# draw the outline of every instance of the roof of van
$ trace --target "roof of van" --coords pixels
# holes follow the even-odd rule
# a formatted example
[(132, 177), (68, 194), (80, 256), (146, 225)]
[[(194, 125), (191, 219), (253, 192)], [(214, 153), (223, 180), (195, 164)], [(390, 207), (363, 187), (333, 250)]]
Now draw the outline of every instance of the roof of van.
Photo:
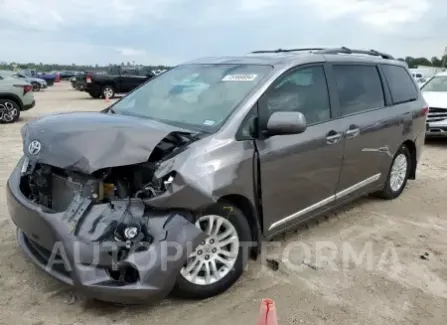
[(184, 64), (249, 64), (278, 66), (293, 65), (304, 63), (321, 62), (327, 61), (336, 62), (350, 61), (365, 62), (388, 63), (406, 66), (406, 62), (394, 59), (392, 56), (376, 51), (353, 50), (345, 48), (327, 49), (303, 49), (289, 50), (257, 51), (245, 55), (237, 56), (207, 57), (187, 62)]

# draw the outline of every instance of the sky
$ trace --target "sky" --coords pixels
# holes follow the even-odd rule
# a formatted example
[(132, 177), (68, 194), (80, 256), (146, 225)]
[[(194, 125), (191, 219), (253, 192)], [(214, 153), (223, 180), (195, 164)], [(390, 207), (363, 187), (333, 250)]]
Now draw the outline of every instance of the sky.
[(57, 63), (62, 64), (104, 64), (126, 62), (173, 65), (200, 57), (224, 55), (241, 55), (251, 51), (282, 48), (342, 46), (383, 51), (398, 57), (411, 56), (441, 56), (447, 43), (444, 33), (447, 14), (447, 1), (443, 0), (20, 0), (0, 0), (0, 61)]

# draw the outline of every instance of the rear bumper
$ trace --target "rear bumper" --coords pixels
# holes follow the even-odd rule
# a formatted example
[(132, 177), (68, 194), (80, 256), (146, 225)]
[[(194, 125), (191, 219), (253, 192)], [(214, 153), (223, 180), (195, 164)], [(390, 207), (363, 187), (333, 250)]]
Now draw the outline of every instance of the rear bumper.
[(55, 213), (35, 204), (27, 199), (20, 190), (20, 162), (11, 175), (7, 185), (7, 200), (10, 216), (18, 228), (17, 234), (19, 244), (27, 256), (43, 270), (62, 282), (73, 286), (88, 297), (123, 304), (138, 304), (158, 301), (167, 296), (174, 286), (177, 277), (189, 254), (207, 235), (197, 228), (183, 216), (175, 212), (162, 212), (146, 214), (147, 230), (151, 237), (150, 242), (133, 242), (130, 246), (123, 242), (118, 242), (110, 230), (117, 220), (123, 220), (123, 215), (127, 213), (126, 202), (113, 202), (113, 208), (108, 204), (86, 205), (87, 200), (79, 200), (79, 204), (75, 209), (73, 203), (66, 211)]
[(22, 109), (20, 110), (24, 111), (28, 110), (34, 107), (36, 103), (34, 99), (31, 104), (23, 105)]

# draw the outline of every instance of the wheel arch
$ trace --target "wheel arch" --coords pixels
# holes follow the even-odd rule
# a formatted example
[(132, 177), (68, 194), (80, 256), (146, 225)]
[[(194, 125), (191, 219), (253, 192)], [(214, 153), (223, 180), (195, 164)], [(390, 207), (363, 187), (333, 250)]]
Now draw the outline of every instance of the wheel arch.
[(21, 99), (17, 95), (10, 93), (0, 93), (0, 100), (3, 99), (8, 99), (13, 101), (18, 105), (20, 110), (24, 109), (23, 108), (23, 103)]
[(411, 164), (409, 174), (409, 179), (413, 180), (416, 178), (417, 158), (417, 149), (415, 143), (411, 140), (407, 140), (402, 143), (402, 146), (404, 146), (409, 150), (410, 154)]
[(116, 90), (116, 82), (114, 81), (105, 81), (107, 82), (103, 82), (101, 85), (101, 89), (102, 89), (107, 86), (111, 86), (115, 92)]
[(261, 224), (256, 212), (255, 208), (252, 203), (247, 197), (237, 194), (231, 194), (220, 197), (218, 201), (220, 203), (230, 203), (239, 208), (246, 217), (249, 224), (252, 241), (256, 243), (251, 252), (252, 253), (252, 257), (256, 258), (260, 252), (261, 247), (262, 235)]

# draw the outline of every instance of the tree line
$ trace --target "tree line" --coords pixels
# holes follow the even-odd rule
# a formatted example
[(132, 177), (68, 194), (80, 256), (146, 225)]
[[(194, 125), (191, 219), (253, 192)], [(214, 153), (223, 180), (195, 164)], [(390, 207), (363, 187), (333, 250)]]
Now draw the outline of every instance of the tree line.
[[(26, 63), (10, 62), (0, 61), (0, 70), (11, 70), (30, 69), (35, 70), (39, 72), (60, 71), (97, 71), (104, 70), (112, 66), (114, 66), (117, 64), (99, 65), (98, 64), (92, 65), (79, 65), (74, 63), (70, 65), (58, 64), (34, 63)], [(162, 70), (169, 69), (169, 66), (161, 65), (143, 65), (153, 70)], [(123, 62), (117, 65), (126, 66), (131, 66), (138, 65), (134, 62)]]
[[(0, 62), (0, 70), (27, 69), (32, 69), (43, 72), (54, 71), (88, 71), (103, 70), (113, 66), (113, 64), (103, 65), (79, 65), (74, 63), (70, 65), (38, 63), (29, 63), (7, 62)], [(418, 66), (444, 67), (447, 60), (447, 56), (439, 58), (435, 56), (431, 57), (430, 59), (425, 57), (412, 57), (408, 56), (404, 58), (400, 58), (398, 59), (407, 63), (409, 68), (415, 68)], [(163, 65), (144, 65), (147, 67), (154, 70), (163, 70), (171, 68), (171, 67)], [(135, 65), (135, 62), (122, 62), (120, 66), (130, 66)]]
[(423, 57), (408, 57), (410, 56), (403, 58), (399, 58), (399, 60), (405, 61), (408, 65), (409, 68), (415, 68), (418, 66), (424, 66), (441, 67), (445, 67), (447, 59), (447, 56), (444, 56), (441, 58), (434, 56), (430, 59)]

